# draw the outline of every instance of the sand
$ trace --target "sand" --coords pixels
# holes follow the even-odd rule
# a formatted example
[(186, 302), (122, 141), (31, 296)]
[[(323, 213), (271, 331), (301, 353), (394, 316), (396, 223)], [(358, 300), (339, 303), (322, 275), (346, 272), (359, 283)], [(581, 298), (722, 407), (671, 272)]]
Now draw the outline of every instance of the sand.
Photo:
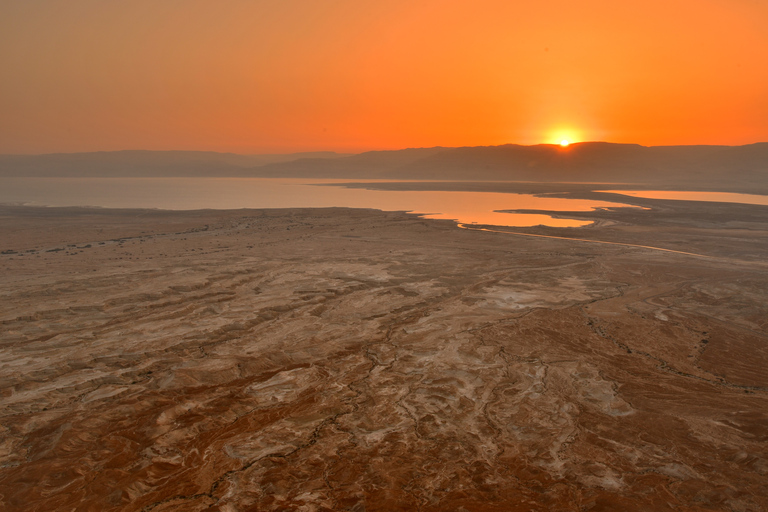
[[(730, 206), (712, 213), (710, 204), (647, 201), (654, 210), (597, 212), (598, 225), (581, 229), (528, 228), (513, 234), (464, 230), (449, 221), (429, 221), (402, 213), (342, 209), (167, 212), (147, 210), (0, 207), (0, 393), (0, 509), (32, 511), (69, 510), (305, 510), (544, 511), (551, 510), (758, 511), (768, 509), (768, 274), (768, 208)], [(611, 241), (614, 245), (531, 236), (527, 234)], [(692, 252), (695, 256), (643, 248), (637, 245)]]

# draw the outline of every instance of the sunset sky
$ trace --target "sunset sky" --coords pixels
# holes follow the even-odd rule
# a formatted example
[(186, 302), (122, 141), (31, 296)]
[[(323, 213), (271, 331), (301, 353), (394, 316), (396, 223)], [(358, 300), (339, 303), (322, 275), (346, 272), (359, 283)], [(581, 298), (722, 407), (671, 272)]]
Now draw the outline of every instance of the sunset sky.
[(0, 0), (0, 153), (33, 153), (131, 149), (186, 149), (260, 153), (326, 150), (353, 152), (410, 147), (484, 145), (599, 140), (657, 145), (680, 144), (743, 144), (768, 140), (768, 0), (599, 0), (538, 2), (501, 0), (450, 1), (352, 0), (46, 0), (24, 1)]

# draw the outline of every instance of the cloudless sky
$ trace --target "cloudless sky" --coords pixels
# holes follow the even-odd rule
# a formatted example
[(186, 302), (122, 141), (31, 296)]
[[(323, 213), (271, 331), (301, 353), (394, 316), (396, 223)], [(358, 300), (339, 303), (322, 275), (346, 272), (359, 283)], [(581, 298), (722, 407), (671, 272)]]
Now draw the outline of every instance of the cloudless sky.
[(438, 0), (0, 0), (0, 153), (32, 153), (132, 149), (187, 149), (264, 153), (316, 150), (358, 151), (410, 147), (483, 145), (598, 140), (656, 145), (679, 144), (744, 144), (768, 139), (768, 0), (584, 0), (580, 1)]

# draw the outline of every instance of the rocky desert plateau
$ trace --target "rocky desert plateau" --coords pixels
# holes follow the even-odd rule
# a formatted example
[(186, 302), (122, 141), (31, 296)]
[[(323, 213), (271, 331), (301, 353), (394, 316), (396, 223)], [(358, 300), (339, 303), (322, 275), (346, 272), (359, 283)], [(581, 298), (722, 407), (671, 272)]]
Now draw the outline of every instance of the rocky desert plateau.
[(596, 223), (585, 228), (463, 228), (448, 220), (426, 220), (408, 213), (343, 208), (311, 209), (168, 211), (0, 206), (0, 509), (11, 511), (476, 511), (768, 511), (768, 206), (631, 198), (646, 210), (622, 208), (572, 214)]

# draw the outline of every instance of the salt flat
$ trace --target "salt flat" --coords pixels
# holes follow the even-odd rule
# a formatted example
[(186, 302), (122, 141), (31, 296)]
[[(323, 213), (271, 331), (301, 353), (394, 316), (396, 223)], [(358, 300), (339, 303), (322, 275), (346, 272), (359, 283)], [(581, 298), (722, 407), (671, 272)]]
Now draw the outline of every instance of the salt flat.
[[(0, 207), (0, 323), (0, 505), (7, 510), (499, 510), (756, 511), (768, 509), (768, 266), (768, 211), (758, 206), (710, 206), (648, 199), (649, 212), (630, 209), (580, 214), (600, 221), (594, 228), (526, 228), (518, 235), (460, 229), (451, 221), (425, 220), (409, 214), (338, 208), (175, 212), (152, 210)], [(614, 245), (524, 236), (528, 233), (618, 242)], [(693, 252), (693, 256), (641, 248), (622, 243)]]

